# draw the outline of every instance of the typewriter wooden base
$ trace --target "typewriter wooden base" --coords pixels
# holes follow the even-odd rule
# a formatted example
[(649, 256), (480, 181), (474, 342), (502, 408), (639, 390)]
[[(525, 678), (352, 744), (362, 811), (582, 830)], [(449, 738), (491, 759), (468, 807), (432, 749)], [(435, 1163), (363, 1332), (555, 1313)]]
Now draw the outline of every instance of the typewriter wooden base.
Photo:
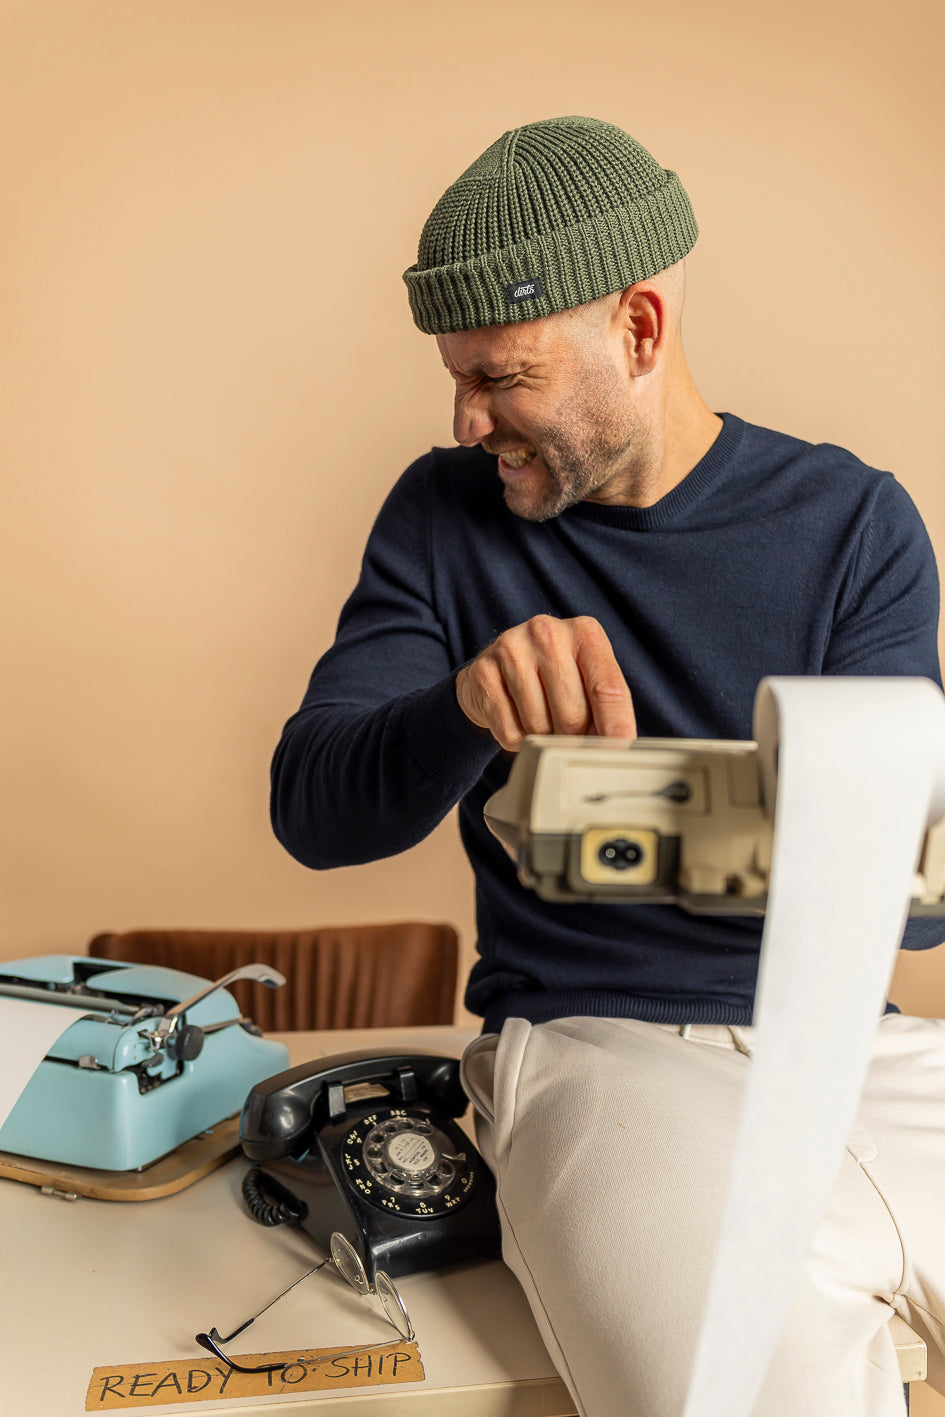
[(140, 1170), (118, 1172), (73, 1166), (0, 1152), (0, 1176), (35, 1185), (67, 1200), (82, 1196), (115, 1201), (138, 1201), (156, 1199), (183, 1190), (224, 1163), (239, 1151), (238, 1117), (231, 1117)]

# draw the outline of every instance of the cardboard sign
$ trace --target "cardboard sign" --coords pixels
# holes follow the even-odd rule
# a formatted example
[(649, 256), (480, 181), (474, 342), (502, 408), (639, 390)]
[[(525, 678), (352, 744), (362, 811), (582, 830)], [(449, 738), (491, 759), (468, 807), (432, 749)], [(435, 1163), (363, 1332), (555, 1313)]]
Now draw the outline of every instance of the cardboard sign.
[(417, 1343), (400, 1341), (382, 1347), (374, 1346), (354, 1350), (340, 1347), (271, 1354), (234, 1355), (235, 1359), (248, 1366), (265, 1363), (284, 1363), (277, 1371), (251, 1374), (238, 1373), (213, 1357), (95, 1367), (86, 1396), (86, 1411), (97, 1412), (232, 1398), (279, 1396), (292, 1392), (309, 1392), (424, 1381), (425, 1377)]

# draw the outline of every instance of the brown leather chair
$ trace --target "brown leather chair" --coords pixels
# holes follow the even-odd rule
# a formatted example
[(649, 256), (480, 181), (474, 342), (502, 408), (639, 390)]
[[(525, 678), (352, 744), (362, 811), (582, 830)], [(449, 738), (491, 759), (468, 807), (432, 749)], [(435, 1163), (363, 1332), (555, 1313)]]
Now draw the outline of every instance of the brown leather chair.
[(163, 965), (214, 980), (242, 965), (260, 961), (285, 974), (287, 985), (274, 989), (245, 980), (229, 986), (243, 1011), (266, 1031), (450, 1024), (454, 1021), (454, 1000), (458, 963), (458, 934), (449, 924), (411, 922), (284, 931), (151, 929), (95, 935), (88, 947), (90, 957)]

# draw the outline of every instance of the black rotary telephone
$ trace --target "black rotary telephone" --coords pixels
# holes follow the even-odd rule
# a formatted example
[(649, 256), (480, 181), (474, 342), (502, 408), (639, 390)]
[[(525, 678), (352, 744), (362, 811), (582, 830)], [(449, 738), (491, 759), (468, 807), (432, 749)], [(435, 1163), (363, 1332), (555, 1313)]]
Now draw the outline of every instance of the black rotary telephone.
[(298, 1224), (327, 1251), (332, 1232), (340, 1231), (357, 1248), (371, 1284), (377, 1268), (395, 1277), (467, 1259), (496, 1257), (501, 1250), (493, 1178), (478, 1152), (455, 1121), (467, 1108), (456, 1059), (417, 1050), (403, 1055), (357, 1050), (297, 1066), (257, 1084), (244, 1103), (239, 1131), (244, 1153), (257, 1164), (244, 1181), (244, 1195), (257, 1219), (269, 1224), (286, 1222)]

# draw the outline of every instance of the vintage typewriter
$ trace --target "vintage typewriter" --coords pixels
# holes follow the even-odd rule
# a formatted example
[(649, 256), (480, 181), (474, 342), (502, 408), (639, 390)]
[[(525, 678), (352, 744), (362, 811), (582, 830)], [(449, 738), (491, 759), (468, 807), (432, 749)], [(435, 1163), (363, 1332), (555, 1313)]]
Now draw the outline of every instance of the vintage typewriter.
[[(288, 1051), (282, 1043), (262, 1038), (225, 986), (244, 977), (275, 987), (286, 982), (280, 973), (262, 964), (247, 965), (214, 982), (168, 968), (61, 955), (4, 962), (0, 967), (0, 999), (9, 1014), (10, 1006), (28, 1007), (81, 1009), (82, 1015), (64, 1029), (40, 1062), (0, 1130), (0, 1151), (37, 1159), (111, 1171), (126, 1171), (146, 1166), (238, 1111), (254, 1083), (287, 1067)], [(0, 1037), (0, 1068), (5, 1049), (16, 1044)]]

